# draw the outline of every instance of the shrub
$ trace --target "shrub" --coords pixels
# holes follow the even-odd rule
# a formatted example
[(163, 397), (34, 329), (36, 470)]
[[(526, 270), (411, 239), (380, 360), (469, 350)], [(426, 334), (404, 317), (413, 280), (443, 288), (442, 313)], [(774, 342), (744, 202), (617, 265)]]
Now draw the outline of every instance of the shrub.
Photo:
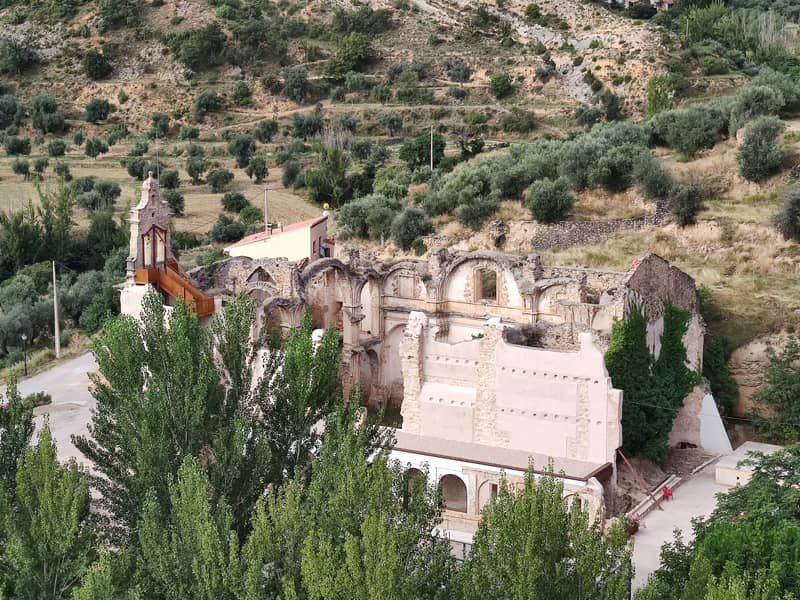
[[(415, 138), (407, 141), (402, 145), (399, 151), (399, 158), (407, 163), (410, 169), (421, 166), (428, 166), (431, 162), (431, 139), (429, 134), (421, 134)], [(441, 135), (435, 134), (433, 137), (433, 162), (434, 166), (440, 163), (444, 157), (445, 141)]]
[(17, 103), (15, 96), (8, 94), (2, 94), (0, 97), (0, 129), (6, 128), (18, 122), (22, 116), (23, 110)]
[(728, 126), (728, 122), (723, 110), (709, 105), (698, 105), (687, 108), (670, 110), (661, 112), (650, 120), (649, 124), (656, 142), (664, 143), (688, 158), (693, 157), (700, 150), (712, 147), (719, 139)]
[(384, 113), (379, 116), (378, 120), (381, 126), (387, 129), (390, 136), (396, 135), (403, 127), (403, 119), (401, 115), (397, 113)]
[(375, 59), (376, 54), (369, 37), (357, 32), (353, 32), (339, 39), (334, 56), (327, 61), (325, 68), (327, 74), (338, 79), (343, 79), (348, 72), (361, 70)]
[(149, 149), (149, 145), (147, 139), (140, 139), (135, 141), (130, 151), (130, 156), (142, 156), (147, 153)]
[(364, 90), (369, 87), (369, 83), (365, 75), (362, 73), (351, 71), (346, 74), (345, 77), (344, 87), (349, 92), (354, 92)]
[(391, 234), (391, 226), (401, 206), (398, 201), (379, 194), (372, 194), (347, 203), (340, 210), (337, 221), (342, 228), (342, 234), (344, 238), (367, 238), (375, 240), (389, 238)]
[(20, 75), (32, 67), (37, 64), (38, 60), (36, 55), (26, 44), (12, 40), (5, 40), (0, 43), (0, 73), (11, 75)]
[(183, 194), (177, 189), (166, 189), (161, 194), (161, 199), (167, 203), (173, 216), (181, 216), (184, 214), (185, 206), (185, 199)]
[(749, 121), (757, 116), (778, 114), (785, 104), (785, 100), (780, 92), (770, 87), (760, 86), (749, 86), (737, 94), (731, 107), (729, 128), (731, 137)]
[(47, 152), (50, 157), (60, 157), (64, 155), (66, 151), (66, 144), (63, 140), (58, 139), (52, 140), (47, 144)]
[(335, 119), (335, 125), (341, 129), (348, 132), (353, 133), (357, 130), (358, 125), (358, 121), (353, 115), (349, 114), (342, 114)]
[(178, 137), (182, 140), (194, 139), (198, 139), (200, 134), (199, 128), (192, 126), (182, 126)]
[(245, 225), (228, 217), (227, 215), (221, 214), (218, 218), (208, 235), (210, 241), (216, 243), (228, 243), (237, 241), (245, 235), (246, 231)]
[(160, 179), (159, 184), (161, 188), (171, 190), (176, 189), (180, 187), (180, 181), (179, 172), (174, 169), (166, 169), (160, 171)]
[(205, 158), (205, 152), (204, 147), (200, 145), (195, 143), (190, 143), (185, 146), (184, 151), (185, 155), (189, 158)]
[(30, 164), (28, 160), (19, 159), (15, 159), (11, 165), (13, 174), (22, 175), (26, 179), (28, 179), (30, 172)]
[(783, 202), (783, 207), (780, 213), (775, 216), (773, 220), (776, 227), (786, 240), (790, 239), (800, 243), (800, 185), (796, 185), (785, 192)]
[(392, 97), (392, 92), (391, 87), (381, 84), (375, 86), (372, 90), (372, 97), (374, 101), (384, 104), (390, 101)]
[(66, 125), (64, 114), (59, 108), (55, 99), (50, 96), (37, 96), (33, 98), (31, 112), (31, 118), (33, 127), (44, 134), (51, 133), (60, 133), (65, 129)]
[(623, 118), (621, 101), (617, 95), (608, 90), (604, 90), (599, 96), (599, 100), (602, 106), (607, 121), (615, 121)]
[(789, 74), (778, 72), (768, 67), (764, 67), (760, 71), (751, 81), (751, 86), (762, 86), (770, 88), (776, 91), (783, 97), (785, 104), (783, 110), (790, 112), (797, 112), (800, 108), (800, 82)]
[(196, 185), (200, 183), (203, 174), (207, 168), (205, 161), (202, 157), (190, 157), (186, 163), (186, 169), (187, 173), (190, 177), (192, 185)]
[(164, 113), (154, 113), (151, 118), (151, 137), (164, 138), (169, 135), (170, 127), (170, 116)]
[(332, 88), (330, 92), (330, 96), (331, 102), (337, 103), (341, 103), (345, 101), (345, 90), (342, 86), (337, 86)]
[(659, 161), (648, 155), (642, 155), (634, 165), (633, 174), (634, 181), (641, 185), (649, 198), (655, 198), (662, 199), (666, 198), (674, 182), (670, 173), (662, 165)]
[(90, 78), (94, 80), (98, 80), (103, 79), (109, 76), (113, 70), (113, 67), (103, 54), (93, 49), (89, 49), (82, 59), (82, 68), (85, 74)]
[(298, 66), (285, 68), (282, 73), (284, 81), (283, 93), (286, 97), (295, 102), (300, 103), (304, 101), (307, 94), (308, 82), (308, 72), (304, 67)]
[(289, 160), (282, 164), (282, 178), (281, 176), (282, 185), (287, 188), (294, 186), (298, 178), (302, 173), (300, 165), (296, 160)]
[(208, 172), (207, 180), (213, 193), (222, 193), (228, 185), (234, 180), (234, 174), (230, 171), (223, 168), (216, 168)]
[(128, 175), (141, 181), (145, 179), (147, 170), (149, 165), (146, 159), (140, 156), (132, 156), (134, 157), (129, 157), (123, 160), (123, 163), (126, 168)]
[(505, 115), (502, 120), (503, 131), (517, 133), (529, 133), (535, 129), (536, 125), (535, 117), (533, 111), (527, 111), (515, 106), (510, 113)]
[(268, 174), (268, 170), (266, 156), (262, 154), (255, 154), (250, 159), (245, 171), (246, 175), (252, 179), (253, 179), (256, 184), (262, 183)]
[(452, 59), (447, 59), (444, 65), (449, 79), (462, 84), (469, 81), (471, 79), (472, 73), (470, 66), (463, 59), (457, 58)]
[(235, 83), (232, 94), (234, 103), (238, 106), (248, 106), (251, 104), (252, 96), (252, 91), (246, 82), (240, 80)]
[(102, 140), (98, 138), (91, 138), (86, 141), (85, 148), (85, 154), (90, 157), (95, 158), (101, 154), (107, 153), (109, 149), (108, 145)]
[(544, 223), (553, 223), (564, 220), (572, 211), (574, 207), (574, 199), (569, 190), (567, 181), (560, 178), (555, 180), (545, 179), (535, 182), (531, 187), (528, 193), (526, 205), (528, 209), (537, 221)]
[(228, 145), (228, 151), (235, 157), (238, 168), (245, 168), (249, 163), (251, 157), (256, 150), (256, 143), (253, 137), (249, 135), (240, 135), (233, 139)]
[(73, 136), (72, 141), (74, 145), (79, 147), (83, 145), (85, 138), (83, 131), (79, 131), (74, 132), (76, 133)]
[(259, 122), (257, 126), (254, 129), (252, 133), (256, 140), (262, 143), (270, 143), (277, 132), (278, 132), (279, 126), (277, 120), (264, 120)]
[(747, 125), (743, 142), (737, 152), (737, 159), (740, 174), (746, 179), (752, 181), (761, 181), (778, 171), (786, 155), (779, 138), (785, 127), (782, 121), (776, 117), (763, 116), (754, 120)]
[(263, 210), (251, 205), (248, 205), (240, 211), (238, 220), (247, 227), (259, 222), (263, 222), (264, 218)]
[(490, 195), (486, 196), (476, 194), (468, 198), (456, 209), (455, 214), (458, 221), (462, 224), (474, 230), (480, 229), (484, 222), (497, 211), (498, 205), (497, 199)]
[(38, 174), (42, 175), (45, 171), (49, 164), (48, 158), (37, 158), (34, 162), (34, 171)]
[(177, 57), (181, 62), (194, 71), (199, 71), (220, 64), (223, 59), (227, 38), (218, 23), (211, 23), (205, 27), (189, 32), (176, 40)]
[(580, 125), (588, 127), (597, 123), (603, 118), (603, 110), (595, 106), (579, 106), (575, 111), (576, 122)]
[(68, 165), (64, 163), (59, 162), (54, 165), (54, 171), (60, 179), (64, 182), (71, 182), (72, 178)]
[(7, 136), (4, 141), (4, 149), (7, 155), (11, 156), (24, 155), (29, 155), (31, 151), (31, 144), (29, 138), (14, 136)]
[(433, 227), (427, 216), (420, 209), (413, 207), (406, 207), (394, 220), (391, 227), (391, 238), (401, 249), (408, 250), (417, 239), (433, 232)]
[(109, 114), (111, 106), (109, 102), (104, 99), (94, 98), (90, 100), (85, 109), (85, 121), (92, 123), (97, 123), (106, 120)]
[(124, 123), (116, 123), (109, 132), (107, 137), (107, 141), (110, 146), (116, 144), (119, 140), (124, 138), (129, 135), (129, 131), (127, 127)]
[(642, 158), (646, 154), (646, 150), (641, 146), (630, 144), (626, 144), (607, 149), (598, 159), (589, 171), (589, 184), (603, 187), (610, 191), (622, 191), (628, 188), (633, 182), (634, 167)]
[(294, 137), (304, 140), (321, 132), (323, 124), (322, 118), (320, 115), (316, 114), (305, 115), (295, 114), (292, 120), (292, 132)]
[(115, 182), (103, 180), (100, 180), (93, 183), (92, 189), (100, 195), (106, 205), (110, 205), (116, 202), (116, 200), (121, 196), (121, 187)]
[(697, 213), (703, 208), (702, 195), (699, 189), (694, 185), (687, 183), (680, 182), (674, 184), (671, 188), (667, 197), (668, 207), (670, 211), (675, 217), (679, 225), (683, 227), (694, 223)]
[(224, 102), (222, 98), (212, 91), (207, 90), (203, 92), (196, 98), (194, 112), (196, 121), (201, 122), (208, 113), (218, 112), (223, 108)]
[(510, 76), (504, 72), (491, 76), (489, 84), (489, 89), (493, 96), (498, 99), (502, 99), (511, 95), (514, 90)]

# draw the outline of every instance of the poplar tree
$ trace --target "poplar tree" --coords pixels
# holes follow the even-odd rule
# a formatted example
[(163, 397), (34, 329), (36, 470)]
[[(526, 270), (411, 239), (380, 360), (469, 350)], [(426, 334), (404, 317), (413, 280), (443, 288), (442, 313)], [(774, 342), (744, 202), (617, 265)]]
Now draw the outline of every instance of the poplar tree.
[(491, 501), (484, 510), (471, 552), (462, 567), (459, 579), (462, 599), (506, 598), (516, 600), (571, 600), (580, 599), (625, 600), (629, 597), (631, 572), (630, 554), (622, 525), (617, 525), (604, 535), (597, 521), (592, 523), (577, 499), (568, 508), (563, 501), (563, 481), (550, 473), (536, 480), (530, 471), (526, 474), (523, 489), (516, 494), (505, 481), (501, 484), (497, 498)]
[(182, 302), (176, 305), (168, 319), (160, 298), (154, 291), (144, 298), (141, 322), (124, 315), (109, 322), (92, 348), (100, 370), (92, 377), (97, 405), (90, 427), (90, 436), (75, 437), (75, 443), (101, 475), (92, 478), (92, 485), (99, 493), (98, 505), (105, 511), (104, 531), (116, 544), (125, 542), (138, 523), (147, 497), (158, 503), (166, 514), (169, 503), (168, 483), (186, 457), (200, 457), (208, 470), (215, 494), (233, 506), (237, 530), (245, 529), (256, 498), (266, 486), (271, 472), (267, 441), (244, 392), (256, 353), (249, 336), (255, 311), (245, 306), (253, 300), (242, 297), (228, 304), (223, 316), (219, 316), (212, 336)]
[(3, 493), (0, 499), (0, 547), (3, 551), (2, 574), (6, 589), (11, 598), (35, 598), (41, 600), (68, 599), (71, 589), (79, 583), (95, 554), (95, 538), (89, 512), (89, 489), (85, 474), (80, 471), (73, 460), (66, 467), (59, 464), (49, 427), (45, 426), (39, 435), (37, 445), (27, 449), (20, 461), (16, 477), (16, 490), (12, 493)]
[(154, 494), (150, 494), (145, 503), (143, 518), (138, 530), (140, 549), (140, 581), (146, 598), (172, 600), (235, 600), (240, 583), (238, 541), (232, 527), (232, 514), (224, 502), (210, 503), (208, 495), (209, 482), (204, 470), (195, 457), (186, 457), (179, 469), (176, 480), (170, 482), (168, 512), (164, 513)]
[(6, 490), (13, 491), (15, 487), (18, 462), (29, 445), (34, 429), (31, 406), (26, 406), (18, 391), (16, 384), (16, 377), (13, 372), (8, 380), (6, 395), (4, 399), (0, 395), (0, 488), (4, 487)]

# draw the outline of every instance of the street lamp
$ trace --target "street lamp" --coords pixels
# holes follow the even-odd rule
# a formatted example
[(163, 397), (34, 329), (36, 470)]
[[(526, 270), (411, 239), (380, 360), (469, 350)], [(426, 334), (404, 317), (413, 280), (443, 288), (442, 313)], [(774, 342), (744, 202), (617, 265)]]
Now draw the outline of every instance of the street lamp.
[(24, 374), (27, 378), (28, 373), (27, 356), (27, 347), (26, 343), (28, 338), (27, 334), (23, 333), (21, 337), (23, 347), (24, 365)]

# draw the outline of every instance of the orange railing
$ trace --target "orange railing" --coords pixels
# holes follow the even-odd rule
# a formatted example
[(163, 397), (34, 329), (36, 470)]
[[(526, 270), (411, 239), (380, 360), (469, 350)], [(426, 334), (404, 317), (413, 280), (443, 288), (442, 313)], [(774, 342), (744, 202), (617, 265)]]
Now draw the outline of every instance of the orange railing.
[(138, 268), (135, 272), (135, 283), (140, 284), (150, 284), (158, 288), (173, 298), (178, 299), (183, 299), (188, 305), (193, 310), (201, 317), (210, 316), (214, 311), (214, 298), (205, 294), (192, 284), (185, 275), (174, 268), (170, 263), (160, 268)]

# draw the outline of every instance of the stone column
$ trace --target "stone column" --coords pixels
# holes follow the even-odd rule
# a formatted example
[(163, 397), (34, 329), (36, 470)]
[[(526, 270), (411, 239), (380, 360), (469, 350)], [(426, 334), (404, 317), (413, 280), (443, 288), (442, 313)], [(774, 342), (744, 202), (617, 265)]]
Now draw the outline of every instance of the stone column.
[(502, 335), (502, 329), (499, 319), (494, 318), (489, 320), (483, 330), (483, 337), (481, 337), (478, 370), (478, 388), (476, 398), (476, 404), (473, 411), (473, 438), (475, 443), (504, 446), (508, 443), (504, 436), (500, 436), (496, 426), (496, 415), (497, 411), (496, 402), (496, 349)]
[(402, 430), (414, 433), (419, 433), (421, 429), (421, 409), (419, 397), (422, 383), (422, 363), (421, 359), (423, 340), (423, 333), (427, 324), (427, 318), (423, 313), (414, 311), (410, 315), (399, 347), (399, 351), (402, 368), (404, 391), (403, 402), (401, 408), (401, 414), (403, 418), (403, 425)]

